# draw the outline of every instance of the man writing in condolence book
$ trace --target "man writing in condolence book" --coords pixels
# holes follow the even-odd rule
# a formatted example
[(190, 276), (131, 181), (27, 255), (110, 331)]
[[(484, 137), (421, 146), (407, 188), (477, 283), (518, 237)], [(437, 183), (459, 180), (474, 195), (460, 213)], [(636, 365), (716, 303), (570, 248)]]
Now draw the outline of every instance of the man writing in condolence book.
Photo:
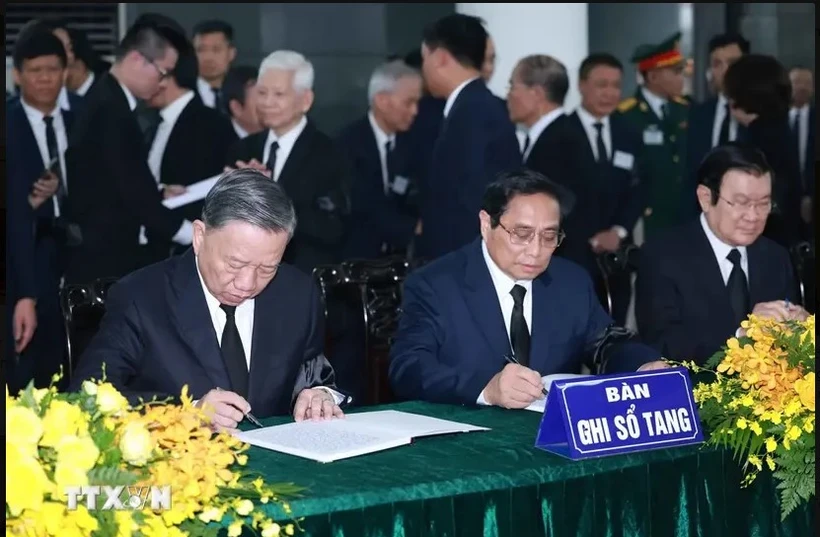
[(389, 374), (392, 388), (399, 397), (445, 403), (490, 405), (523, 409), (542, 397), (542, 375), (565, 373), (580, 374), (583, 365), (607, 373), (642, 371), (667, 367), (656, 350), (632, 341), (628, 332), (616, 327), (599, 302), (588, 274), (580, 265), (552, 255), (563, 239), (562, 218), (569, 209), (568, 195), (562, 188), (536, 172), (526, 170), (502, 174), (486, 188), (479, 217), (481, 237), (413, 273), (405, 282), (401, 320), (391, 349)]
[(296, 420), (343, 417), (340, 406), (348, 398), (335, 389), (333, 368), (322, 353), (325, 335), (319, 293), (310, 276), (280, 261), (297, 224), (293, 206), (280, 185), (254, 169), (244, 169), (227, 172), (206, 196), (201, 219), (194, 222), (193, 248), (184, 254), (159, 262), (124, 277), (110, 289), (100, 329), (79, 361), (70, 389), (80, 390), (84, 379), (101, 378), (104, 366), (106, 378), (133, 402), (178, 395), (187, 383), (192, 396), (212, 414), (213, 428), (233, 430), (242, 419), (292, 413)]

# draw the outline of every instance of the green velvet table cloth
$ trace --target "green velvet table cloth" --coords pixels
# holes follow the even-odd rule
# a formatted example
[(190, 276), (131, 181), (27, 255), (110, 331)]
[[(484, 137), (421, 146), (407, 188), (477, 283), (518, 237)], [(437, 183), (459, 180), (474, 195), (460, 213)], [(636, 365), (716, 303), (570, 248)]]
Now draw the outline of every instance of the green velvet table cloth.
[[(620, 537), (731, 537), (807, 537), (816, 535), (814, 510), (806, 505), (781, 523), (777, 490), (768, 474), (762, 474), (751, 488), (740, 488), (741, 472), (729, 453), (701, 446), (690, 446), (574, 462), (533, 447), (541, 415), (530, 411), (448, 406), (413, 402), (362, 409), (357, 411), (393, 409), (488, 427), (490, 431), (420, 438), (410, 445), (326, 464), (254, 447), (249, 452), (249, 470), (261, 473), (269, 483), (291, 482), (309, 489), (290, 504), (306, 536), (313, 537)], [(260, 506), (281, 521), (285, 518), (280, 506)], [(290, 419), (264, 419), (265, 425), (285, 423)]]

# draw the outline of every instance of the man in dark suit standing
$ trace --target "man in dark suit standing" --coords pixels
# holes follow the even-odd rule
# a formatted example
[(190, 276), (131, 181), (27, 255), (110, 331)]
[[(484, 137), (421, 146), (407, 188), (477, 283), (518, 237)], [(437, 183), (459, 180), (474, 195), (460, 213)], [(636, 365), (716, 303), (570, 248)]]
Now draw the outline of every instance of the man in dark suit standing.
[(344, 154), (328, 136), (320, 131), (306, 115), (313, 103), (314, 67), (304, 56), (294, 51), (280, 50), (270, 54), (261, 64), (257, 84), (257, 111), (265, 130), (238, 141), (228, 152), (227, 166), (240, 168), (249, 166), (263, 171), (282, 186), (293, 201), (299, 221), (299, 227), (285, 254), (285, 260), (310, 274), (316, 266), (340, 261), (345, 233), (344, 222), (349, 212), (349, 199), (350, 169)]
[(723, 78), (729, 66), (742, 56), (750, 52), (750, 43), (740, 34), (720, 34), (712, 38), (708, 43), (709, 61), (707, 75), (714, 96), (706, 101), (692, 105), (689, 110), (689, 134), (687, 138), (687, 170), (686, 179), (688, 183), (687, 191), (683, 197), (684, 209), (689, 211), (693, 216), (700, 213), (700, 208), (694, 193), (697, 183), (697, 172), (702, 159), (716, 146), (743, 139), (744, 127), (737, 122), (731, 114), (728, 100), (723, 92)]
[(38, 388), (47, 387), (62, 365), (65, 350), (63, 329), (58, 298), (65, 246), (63, 219), (68, 184), (64, 157), (73, 113), (61, 109), (58, 102), (66, 67), (66, 56), (62, 43), (47, 28), (27, 32), (15, 43), (13, 77), (20, 90), (20, 97), (6, 107), (6, 160), (8, 213), (7, 254), (10, 275), (7, 280), (8, 334), (6, 350), (9, 364), (7, 380), (11, 392), (23, 389), (32, 379)]
[(520, 151), (514, 128), (500, 100), (490, 92), (480, 75), (485, 56), (488, 35), (479, 19), (461, 14), (453, 14), (440, 19), (425, 30), (422, 48), (424, 78), (432, 95), (446, 99), (443, 114), (445, 118), (434, 148), (429, 176), (421, 185), (420, 205), (422, 229), (418, 252), (421, 257), (435, 258), (457, 249), (473, 240), (478, 230), (477, 214), (485, 186), (499, 173), (520, 166)]
[(238, 138), (242, 139), (251, 134), (256, 134), (262, 130), (262, 126), (259, 121), (256, 106), (256, 93), (257, 69), (248, 65), (238, 65), (232, 67), (226, 76), (222, 86), (222, 95), (226, 103), (234, 130)]
[(162, 196), (148, 166), (142, 133), (134, 113), (138, 99), (150, 99), (162, 88), (176, 65), (179, 50), (188, 47), (184, 34), (175, 22), (161, 15), (147, 14), (140, 17), (129, 30), (118, 48), (114, 65), (89, 94), (71, 136), (66, 158), (69, 175), (72, 179), (69, 208), (70, 218), (81, 230), (81, 243), (73, 249), (66, 275), (67, 282), (87, 283), (102, 277), (120, 277), (145, 264), (139, 244), (140, 229), (144, 227), (159, 238), (190, 245), (193, 230), (191, 222), (162, 205)]
[(215, 428), (234, 430), (250, 410), (258, 417), (292, 414), (296, 420), (341, 417), (345, 396), (335, 391), (333, 369), (323, 354), (324, 334), (322, 308), (318, 290), (310, 277), (281, 261), (296, 224), (294, 209), (282, 187), (254, 169), (228, 171), (206, 196), (201, 220), (195, 221), (193, 249), (124, 277), (109, 290), (106, 313), (99, 330), (81, 358), (70, 389), (80, 390), (84, 379), (100, 378), (104, 367), (106, 378), (130, 399), (176, 396), (186, 384), (192, 397), (211, 409)]
[(725, 344), (727, 339), (738, 334), (741, 323), (750, 314), (779, 320), (805, 319), (807, 312), (796, 304), (794, 273), (787, 250), (773, 241), (762, 236), (772, 205), (772, 169), (761, 152), (754, 148), (732, 143), (715, 148), (706, 158), (698, 171), (697, 195), (703, 212), (699, 218), (657, 236), (643, 245), (637, 281), (636, 313), (639, 331), (643, 340), (657, 348), (665, 357), (675, 360), (692, 360), (702, 364)]
[[(158, 110), (158, 123), (153, 131), (153, 137), (148, 143), (148, 165), (165, 199), (185, 192), (185, 187), (220, 174), (223, 170), (226, 156), (229, 149), (238, 139), (228, 118), (216, 110), (205, 106), (196, 94), (197, 62), (193, 49), (181, 50), (173, 74), (162, 88), (146, 102), (150, 107)], [(145, 238), (152, 257), (157, 260), (167, 257), (172, 248), (172, 243), (148, 234)], [(173, 211), (191, 222), (201, 216), (202, 201), (196, 201), (175, 209)], [(186, 247), (180, 246), (176, 250), (180, 252)]]
[(371, 76), (368, 91), (370, 107), (368, 114), (346, 127), (339, 136), (339, 142), (352, 161), (354, 176), (351, 194), (351, 221), (345, 251), (345, 258), (375, 259), (383, 255), (404, 254), (419, 227), (418, 212), (412, 197), (417, 188), (413, 147), (406, 133), (415, 118), (422, 89), (422, 75), (399, 60), (380, 65)]
[(229, 116), (228, 103), (225, 98), (223, 88), (223, 83), (236, 56), (237, 50), (234, 43), (234, 30), (230, 24), (222, 20), (205, 20), (195, 26), (193, 32), (193, 43), (198, 60), (198, 73), (197, 90), (202, 101), (207, 106)]
[(595, 371), (600, 364), (608, 372), (643, 370), (666, 367), (652, 348), (631, 343), (613, 345), (601, 364), (593, 363), (594, 352), (612, 324), (596, 297), (588, 274), (574, 263), (552, 256), (564, 236), (561, 229), (563, 189), (536, 172), (528, 170), (503, 174), (487, 187), (480, 212), (481, 236), (473, 242), (413, 272), (405, 283), (401, 317), (391, 350), (389, 374), (393, 391), (402, 398), (465, 405), (485, 404), (522, 409), (542, 397), (542, 374), (581, 373), (582, 364)]
[(815, 152), (816, 140), (816, 118), (815, 107), (812, 101), (814, 92), (813, 72), (805, 67), (799, 66), (791, 69), (789, 75), (792, 87), (792, 105), (789, 116), (791, 130), (800, 165), (802, 198), (801, 203), (801, 214), (804, 226), (803, 232), (804, 238), (814, 238), (814, 198), (816, 187), (815, 168), (816, 156)]

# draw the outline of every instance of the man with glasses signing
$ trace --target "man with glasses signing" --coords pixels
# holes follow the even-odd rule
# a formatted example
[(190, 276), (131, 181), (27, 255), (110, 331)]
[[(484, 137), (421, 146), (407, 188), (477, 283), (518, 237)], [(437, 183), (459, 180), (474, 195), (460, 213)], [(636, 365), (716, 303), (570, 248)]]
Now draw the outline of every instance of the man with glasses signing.
[(175, 21), (161, 15), (145, 14), (138, 19), (128, 31), (117, 49), (115, 63), (87, 95), (83, 109), (77, 118), (69, 140), (66, 160), (69, 176), (73, 178), (68, 194), (69, 205), (68, 218), (76, 232), (66, 274), (67, 283), (88, 283), (98, 278), (121, 277), (147, 264), (150, 260), (140, 242), (140, 230), (144, 227), (155, 237), (188, 246), (192, 239), (192, 224), (181, 215), (162, 205), (162, 194), (148, 166), (148, 151), (135, 112), (139, 100), (149, 100), (163, 88), (175, 68), (180, 51), (193, 53), (183, 31)]
[[(552, 255), (563, 239), (562, 220), (570, 207), (563, 189), (536, 172), (525, 170), (502, 174), (486, 188), (479, 217), (481, 235), (475, 241), (412, 273), (405, 283), (401, 316), (391, 349), (389, 374), (393, 391), (401, 398), (456, 404), (481, 404), (523, 409), (542, 396), (542, 375), (562, 373), (579, 374), (584, 366), (597, 369), (592, 359), (613, 322), (601, 307), (587, 272), (577, 264)], [(605, 373), (665, 368), (656, 351), (639, 343), (625, 342), (612, 346), (605, 358)]]
[(762, 236), (769, 214), (773, 211), (772, 190), (773, 172), (763, 153), (752, 147), (731, 143), (713, 149), (705, 158), (698, 171), (697, 196), (702, 212), (698, 219), (663, 233), (647, 242), (642, 248), (637, 280), (636, 313), (641, 338), (672, 360), (692, 360), (702, 364), (723, 346), (728, 338), (742, 334), (741, 323), (750, 314), (779, 320), (804, 320), (809, 314), (800, 306), (795, 304), (797, 289), (788, 251), (772, 240)]

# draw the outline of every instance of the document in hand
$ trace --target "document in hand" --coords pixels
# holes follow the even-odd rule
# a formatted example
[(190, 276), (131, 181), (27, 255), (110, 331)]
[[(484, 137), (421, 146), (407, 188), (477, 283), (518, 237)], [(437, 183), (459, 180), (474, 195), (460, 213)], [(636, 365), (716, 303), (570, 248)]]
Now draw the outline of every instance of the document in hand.
[(411, 443), (414, 438), (428, 436), (490, 430), (486, 428), (399, 411), (387, 410), (349, 414), (345, 418), (326, 421), (303, 421), (236, 433), (239, 439), (252, 445), (324, 463), (385, 450)]
[[(592, 375), (570, 374), (554, 374), (552, 375), (547, 375), (542, 377), (542, 382), (545, 389), (548, 393), (553, 382), (561, 380), (578, 379), (591, 376)], [(546, 396), (541, 397), (543, 398), (538, 399), (524, 409), (543, 413), (546, 405)]]
[(213, 177), (209, 178), (187, 186), (185, 193), (169, 198), (163, 200), (163, 205), (170, 209), (173, 209), (204, 199), (221, 176), (221, 174)]

